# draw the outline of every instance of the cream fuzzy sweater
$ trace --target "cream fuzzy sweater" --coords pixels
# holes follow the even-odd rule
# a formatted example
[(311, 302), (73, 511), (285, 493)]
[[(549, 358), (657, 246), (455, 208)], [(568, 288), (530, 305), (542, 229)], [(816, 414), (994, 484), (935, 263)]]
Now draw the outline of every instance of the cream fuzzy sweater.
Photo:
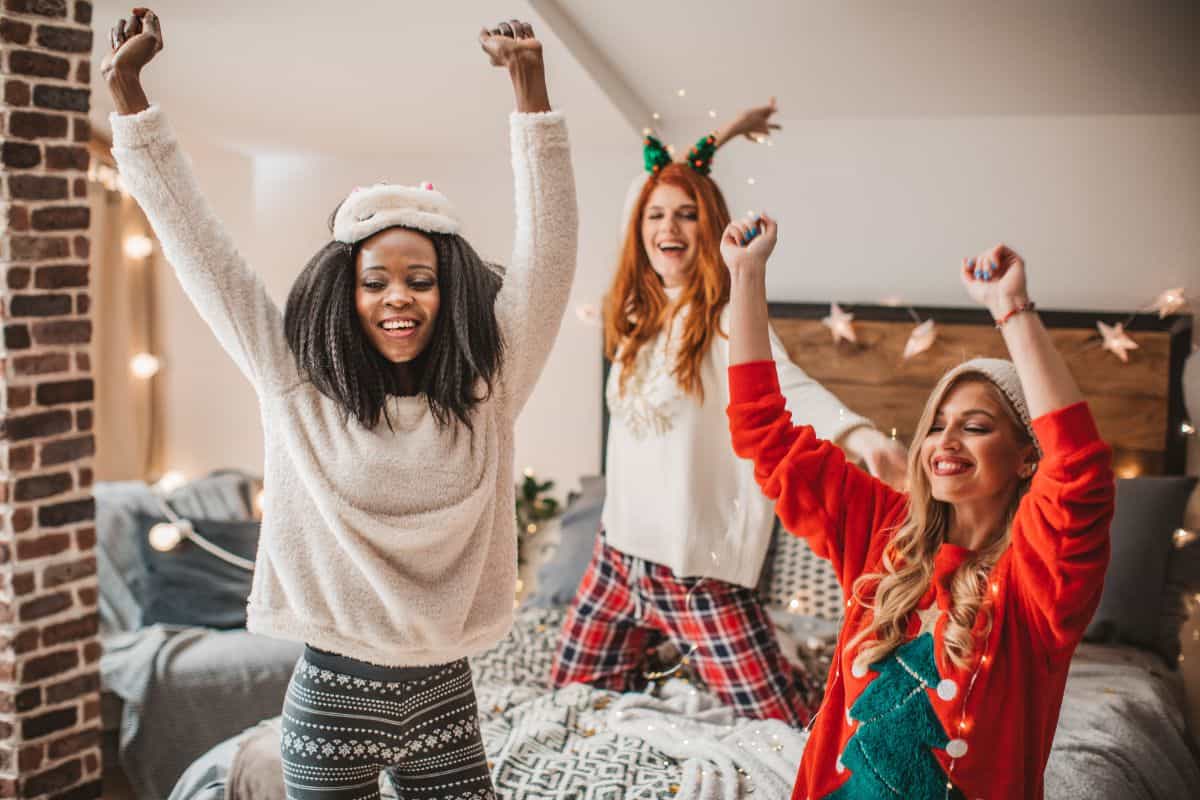
[(112, 115), (113, 149), (124, 183), (146, 213), (188, 296), (258, 393), (265, 437), (266, 505), (248, 613), (248, 628), (257, 633), (302, 641), (320, 649), (387, 666), (439, 664), (481, 652), (499, 640), (511, 626), (516, 569), (513, 469), (514, 423), (546, 361), (561, 322), (576, 266), (577, 209), (566, 128), (561, 113), (512, 114), (510, 127), (517, 214), (514, 251), (495, 305), (508, 353), (494, 394), (474, 411), (474, 432), (439, 429), (423, 396), (390, 399), (391, 424), (365, 429), (352, 416), (347, 423), (336, 404), (300, 378), (284, 335), (282, 315), (208, 207), (160, 108), (153, 107), (135, 115)]

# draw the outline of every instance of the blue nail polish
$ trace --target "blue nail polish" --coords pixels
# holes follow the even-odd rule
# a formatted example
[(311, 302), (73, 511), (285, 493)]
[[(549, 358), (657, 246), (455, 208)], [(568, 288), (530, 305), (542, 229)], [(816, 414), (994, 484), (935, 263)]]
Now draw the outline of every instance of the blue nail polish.
[(990, 260), (989, 263), (990, 270), (994, 270), (998, 269), (998, 265), (997, 264), (994, 260)]
[(968, 263), (970, 267), (975, 267), (976, 261), (976, 259), (972, 257), (972, 258), (968, 259)]

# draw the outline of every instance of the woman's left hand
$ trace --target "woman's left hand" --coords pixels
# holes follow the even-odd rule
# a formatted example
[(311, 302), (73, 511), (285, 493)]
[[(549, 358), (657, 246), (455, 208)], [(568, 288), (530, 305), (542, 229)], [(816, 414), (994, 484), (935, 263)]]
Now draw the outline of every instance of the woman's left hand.
[(753, 141), (758, 142), (766, 140), (773, 132), (781, 129), (780, 125), (770, 122), (771, 118), (778, 110), (775, 96), (771, 97), (768, 104), (747, 109), (742, 112), (730, 122), (728, 128), (724, 131), (726, 140), (741, 135)]
[(960, 277), (970, 297), (990, 310), (994, 318), (999, 318), (1028, 301), (1025, 262), (1021, 256), (1005, 244), (999, 244), (973, 258), (963, 260)]
[(542, 44), (536, 37), (530, 24), (515, 19), (498, 23), (494, 28), (481, 28), (479, 35), (480, 44), (493, 66), (514, 68), (519, 65), (540, 65), (542, 61)]

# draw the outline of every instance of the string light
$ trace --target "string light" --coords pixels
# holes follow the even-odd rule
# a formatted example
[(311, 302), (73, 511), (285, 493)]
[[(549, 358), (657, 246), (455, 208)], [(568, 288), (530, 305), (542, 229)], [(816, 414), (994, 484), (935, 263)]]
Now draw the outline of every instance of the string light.
[(147, 258), (154, 251), (154, 245), (153, 240), (146, 236), (141, 234), (136, 234), (126, 237), (123, 243), (123, 248), (125, 255), (134, 260), (141, 260)]
[(709, 117), (715, 119), (717, 116), (717, 112), (714, 110), (709, 109), (708, 113)]
[(149, 379), (158, 373), (161, 367), (161, 363), (159, 359), (151, 354), (142, 352), (136, 355), (131, 359), (130, 364), (131, 370), (135, 377), (143, 379)]
[(852, 323), (854, 318), (853, 314), (845, 312), (837, 303), (832, 303), (829, 315), (822, 319), (822, 324), (830, 329), (835, 344), (843, 339), (852, 343), (857, 343), (857, 338)]
[(676, 93), (678, 97), (682, 98), (686, 96), (686, 89), (682, 88), (679, 88)]
[(1193, 543), (1196, 539), (1200, 538), (1200, 533), (1184, 528), (1177, 528), (1173, 534), (1173, 544), (1176, 549), (1181, 549)]
[(1101, 321), (1097, 321), (1096, 325), (1102, 338), (1102, 347), (1115, 355), (1123, 362), (1128, 362), (1128, 351), (1140, 348), (1125, 332), (1125, 324), (1118, 322), (1111, 326)]
[(168, 523), (158, 523), (151, 528), (148, 535), (149, 544), (158, 552), (168, 552), (174, 549), (182, 542), (184, 535), (180, 528), (176, 524)]
[(753, 177), (748, 177), (747, 180), (747, 184), (752, 185), (756, 184), (756, 179)]
[(181, 487), (185, 484), (187, 480), (185, 475), (181, 472), (176, 470), (170, 470), (162, 475), (155, 487), (158, 491), (164, 494), (168, 494)]
[(1196, 434), (1196, 428), (1189, 421), (1185, 420), (1180, 423), (1180, 432), (1185, 436), (1191, 436)]

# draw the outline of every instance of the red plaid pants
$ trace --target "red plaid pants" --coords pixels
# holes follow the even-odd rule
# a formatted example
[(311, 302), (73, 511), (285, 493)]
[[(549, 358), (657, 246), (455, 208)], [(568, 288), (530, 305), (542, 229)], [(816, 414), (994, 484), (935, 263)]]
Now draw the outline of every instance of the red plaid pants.
[(797, 677), (779, 648), (772, 624), (754, 590), (714, 579), (678, 578), (670, 568), (625, 554), (609, 545), (598, 535), (592, 559), (565, 621), (560, 644), (554, 659), (551, 680), (555, 688), (578, 682), (616, 691), (642, 690), (647, 682), (640, 668), (645, 651), (669, 639), (684, 653), (695, 647), (689, 659), (710, 691), (744, 716), (780, 719), (796, 727), (806, 724), (810, 716), (796, 683)]

